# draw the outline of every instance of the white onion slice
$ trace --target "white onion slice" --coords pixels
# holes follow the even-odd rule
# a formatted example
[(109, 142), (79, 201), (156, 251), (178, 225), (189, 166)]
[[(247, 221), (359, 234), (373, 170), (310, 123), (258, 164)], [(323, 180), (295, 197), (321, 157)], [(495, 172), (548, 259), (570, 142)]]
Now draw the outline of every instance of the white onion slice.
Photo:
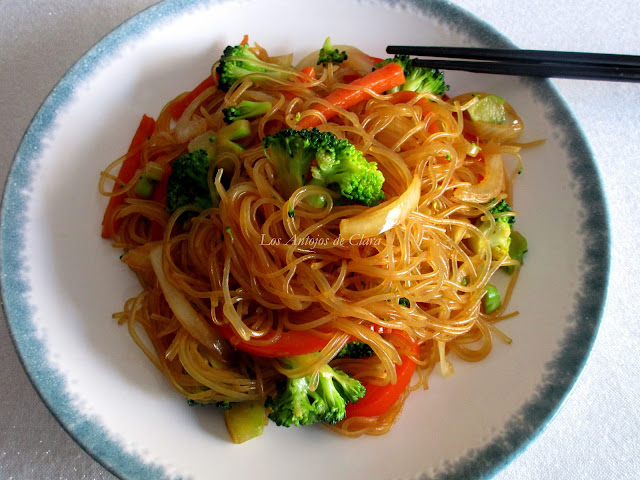
[(206, 321), (192, 306), (183, 294), (171, 284), (164, 272), (162, 264), (162, 246), (160, 245), (152, 250), (149, 256), (151, 263), (167, 302), (178, 320), (191, 336), (200, 342), (207, 348), (213, 352), (218, 354), (219, 361), (226, 364), (231, 354), (231, 350), (225, 338), (210, 325)]
[(352, 217), (341, 220), (340, 225), (340, 234), (342, 238), (350, 240), (357, 238), (368, 238), (385, 232), (392, 228), (406, 219), (410, 213), (416, 210), (420, 201), (421, 189), (421, 178), (415, 175), (412, 181), (408, 188), (404, 193), (388, 204), (379, 208), (370, 209)]
[(203, 134), (207, 129), (207, 124), (205, 118), (201, 118), (197, 120), (181, 121), (177, 122), (175, 129), (175, 137), (177, 142), (181, 143), (185, 143), (197, 136)]
[(504, 168), (502, 154), (492, 154), (490, 155), (485, 155), (485, 176), (479, 183), (471, 186), (468, 185), (457, 188), (454, 192), (454, 197), (462, 201), (478, 203), (486, 203), (495, 198), (500, 194), (503, 188), (504, 180)]

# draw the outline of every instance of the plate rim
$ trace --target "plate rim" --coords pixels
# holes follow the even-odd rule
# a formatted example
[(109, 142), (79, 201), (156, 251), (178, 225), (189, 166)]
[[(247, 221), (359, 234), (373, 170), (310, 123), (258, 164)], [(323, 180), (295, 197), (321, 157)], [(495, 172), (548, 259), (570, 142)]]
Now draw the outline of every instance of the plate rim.
[[(47, 363), (44, 342), (39, 338), (32, 322), (33, 310), (26, 296), (30, 286), (23, 275), (25, 263), (22, 247), (27, 234), (19, 226), (25, 225), (28, 196), (25, 191), (35, 175), (30, 167), (43, 149), (42, 133), (53, 129), (58, 111), (72, 100), (75, 86), (82, 82), (129, 41), (142, 36), (162, 22), (205, 5), (223, 4), (234, 0), (164, 0), (141, 11), (116, 27), (98, 41), (67, 71), (43, 101), (30, 123), (15, 154), (5, 182), (0, 208), (0, 287), (5, 318), (18, 358), (35, 390), (52, 415), (76, 443), (96, 461), (116, 476), (124, 478), (166, 478), (168, 474), (163, 467), (144, 462), (139, 456), (125, 452), (120, 443), (109, 438), (105, 429), (72, 409), (62, 374)], [(610, 266), (611, 238), (606, 199), (597, 163), (586, 136), (564, 100), (550, 81), (537, 79), (522, 80), (536, 93), (547, 98), (545, 105), (553, 107), (547, 115), (552, 123), (562, 125), (570, 141), (566, 147), (572, 179), (576, 180), (578, 201), (583, 206), (589, 205), (589, 218), (582, 214), (579, 228), (584, 236), (582, 280), (588, 287), (576, 293), (572, 327), (568, 328), (535, 393), (504, 426), (505, 432), (447, 465), (448, 471), (438, 471), (433, 477), (417, 472), (415, 478), (440, 480), (472, 477), (487, 478), (497, 474), (525, 450), (547, 427), (571, 393), (583, 370), (597, 336), (606, 302)], [(445, 0), (376, 0), (380, 3), (395, 6), (413, 6), (426, 15), (434, 15), (454, 31), (461, 31), (478, 44), (492, 47), (518, 48), (493, 27), (466, 10)], [(454, 25), (450, 19), (454, 14), (457, 19)]]

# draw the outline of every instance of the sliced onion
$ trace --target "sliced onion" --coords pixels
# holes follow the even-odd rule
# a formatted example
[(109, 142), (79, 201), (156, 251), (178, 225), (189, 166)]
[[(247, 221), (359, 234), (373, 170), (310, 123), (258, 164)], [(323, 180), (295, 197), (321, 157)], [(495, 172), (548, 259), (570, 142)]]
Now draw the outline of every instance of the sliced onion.
[(207, 130), (207, 124), (205, 118), (192, 119), (192, 116), (198, 106), (216, 91), (215, 87), (210, 87), (201, 92), (187, 107), (176, 123), (174, 133), (177, 142), (181, 143), (185, 143), (197, 136), (203, 133)]
[(212, 327), (191, 305), (184, 295), (177, 289), (171, 283), (164, 272), (162, 264), (162, 246), (160, 245), (153, 249), (149, 255), (150, 261), (166, 300), (169, 306), (178, 320), (191, 336), (217, 355), (219, 361), (226, 364), (231, 354), (231, 349), (225, 338)]
[(292, 65), (294, 56), (292, 52), (287, 54), (271, 57), (269, 57), (268, 62), (271, 63), (282, 66), (286, 67), (290, 67)]
[(503, 188), (504, 180), (504, 168), (502, 154), (493, 154), (485, 155), (485, 173), (484, 177), (478, 184), (465, 186), (457, 188), (454, 192), (454, 197), (462, 201), (478, 203), (486, 203), (500, 194)]
[(406, 219), (410, 213), (416, 210), (420, 201), (421, 187), (421, 179), (415, 175), (412, 181), (408, 188), (404, 193), (388, 204), (379, 208), (369, 209), (359, 214), (352, 217), (343, 219), (340, 223), (340, 234), (342, 238), (350, 240), (356, 238), (368, 238), (385, 232), (392, 228)]
[(355, 47), (348, 45), (336, 45), (332, 47), (341, 51), (345, 51), (347, 55), (347, 59), (344, 63), (344, 65), (351, 67), (359, 74), (363, 76), (371, 72), (375, 63), (371, 57)]
[[(465, 124), (465, 131), (474, 136), (476, 136), (483, 140), (493, 140), (503, 143), (515, 140), (523, 131), (524, 127), (524, 123), (513, 107), (509, 102), (505, 101), (504, 105), (506, 116), (506, 122), (499, 124), (481, 121), (473, 121), (469, 119)], [(450, 99), (450, 104), (460, 103), (466, 110), (474, 98), (489, 95), (487, 92), (468, 92)]]
[(441, 373), (443, 377), (448, 377), (454, 374), (454, 368), (452, 363), (448, 359), (446, 356), (445, 343), (444, 341), (437, 341), (440, 360)]
[(511, 105), (507, 101), (504, 104), (506, 115), (506, 121), (502, 124), (495, 124), (481, 121), (471, 122), (471, 125), (466, 125), (466, 130), (473, 135), (477, 135), (480, 139), (491, 139), (503, 143), (513, 141), (521, 135), (524, 129), (524, 122)]
[(319, 50), (316, 50), (309, 53), (298, 62), (295, 66), (295, 70), (301, 70), (305, 68), (310, 66), (315, 67), (317, 63), (319, 52)]
[(181, 143), (185, 143), (203, 133), (207, 130), (207, 124), (205, 118), (201, 118), (197, 120), (182, 121), (182, 119), (177, 122), (175, 129), (175, 137), (177, 142)]

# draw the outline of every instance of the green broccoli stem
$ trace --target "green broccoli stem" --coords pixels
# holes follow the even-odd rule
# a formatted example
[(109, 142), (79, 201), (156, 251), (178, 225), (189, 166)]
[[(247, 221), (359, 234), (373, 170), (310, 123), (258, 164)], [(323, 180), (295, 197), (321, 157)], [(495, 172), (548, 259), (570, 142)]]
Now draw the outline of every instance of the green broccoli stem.
[[(520, 232), (513, 230), (511, 234), (511, 241), (509, 247), (509, 255), (512, 259), (517, 260), (522, 267), (523, 263), (524, 256), (528, 251), (528, 243), (526, 239)], [(515, 266), (509, 265), (511, 266), (505, 266), (504, 268), (507, 273), (512, 274), (515, 270)]]
[(136, 194), (142, 198), (148, 199), (152, 197), (154, 189), (155, 183), (152, 179), (143, 175), (137, 182), (134, 190)]
[(490, 314), (499, 309), (502, 305), (500, 295), (498, 290), (495, 286), (491, 284), (487, 284), (486, 288), (486, 292), (483, 298), (483, 306), (485, 314)]
[(239, 120), (257, 117), (266, 114), (272, 107), (272, 103), (267, 101), (263, 102), (255, 102), (247, 100), (244, 100), (237, 105), (222, 109), (225, 123), (229, 124)]
[(145, 167), (141, 176), (137, 182), (134, 189), (135, 193), (139, 196), (147, 199), (152, 197), (156, 182), (162, 179), (165, 170), (165, 166), (153, 161), (149, 161)]

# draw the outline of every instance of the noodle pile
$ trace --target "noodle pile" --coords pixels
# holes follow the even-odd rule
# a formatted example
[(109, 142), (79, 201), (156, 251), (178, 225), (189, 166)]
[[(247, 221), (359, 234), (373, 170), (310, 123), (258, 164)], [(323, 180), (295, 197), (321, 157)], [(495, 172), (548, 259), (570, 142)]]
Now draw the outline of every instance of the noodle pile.
[[(172, 106), (186, 98), (182, 95), (165, 105), (150, 136), (139, 149), (141, 170), (150, 161), (167, 166), (188, 150), (191, 141), (224, 126), (222, 109), (246, 100), (272, 103), (270, 111), (250, 121), (251, 135), (241, 141), (244, 151), (218, 154), (217, 165), (225, 165), (224, 172), (210, 168), (209, 188), (221, 198), (218, 206), (203, 211), (194, 206), (180, 208), (170, 216), (163, 201), (141, 198), (134, 193), (135, 179), (114, 190), (112, 186), (126, 155), (107, 166), (100, 179), (101, 194), (126, 197), (111, 217), (113, 247), (125, 251), (122, 259), (137, 274), (143, 289), (114, 317), (127, 326), (134, 341), (181, 395), (200, 403), (262, 400), (276, 393), (276, 384), (284, 376), (313, 376), (327, 361), (367, 385), (395, 384), (398, 364), (409, 361), (418, 365), (411, 383), (391, 409), (376, 417), (351, 417), (329, 428), (348, 436), (383, 434), (390, 429), (410, 391), (428, 387), (428, 378), (437, 365), (445, 377), (453, 373), (449, 353), (467, 361), (480, 361), (490, 353), (494, 334), (510, 342), (493, 324), (507, 317), (504, 312), (519, 269), (519, 262), (508, 257), (494, 258), (486, 235), (475, 226), (479, 218), (495, 223), (489, 210), (501, 200), (511, 201), (513, 175), (507, 174), (503, 156), (514, 158), (516, 173), (520, 168), (518, 136), (524, 123), (507, 103), (508, 121), (501, 125), (470, 121), (466, 112), (483, 92), (449, 98), (423, 93), (374, 94), (347, 111), (324, 102), (338, 114), (317, 127), (348, 140), (383, 172), (386, 199), (381, 208), (335, 202), (329, 197), (325, 208), (311, 208), (305, 200), (326, 190), (307, 184), (285, 199), (279, 192), (274, 168), (262, 144), (263, 138), (317, 114), (314, 109), (328, 93), (371, 70), (371, 59), (353, 47), (345, 47), (349, 58), (341, 64), (315, 65), (316, 51), (291, 68), (291, 57), (271, 57), (258, 45), (251, 48), (261, 60), (279, 65), (290, 77), (270, 80), (251, 75), (224, 93), (214, 85), (197, 95), (178, 119), (171, 118)], [(292, 332), (305, 332), (321, 340), (321, 353), (313, 364), (294, 370), (287, 369), (277, 357), (259, 356), (233, 347), (243, 341), (260, 348), (276, 342)], [(358, 217), (367, 226), (367, 216), (397, 200), (415, 180), (420, 184), (417, 208), (401, 212), (403, 219), (379, 235), (341, 235), (341, 220)], [(515, 267), (499, 310), (487, 315), (481, 304), (492, 275), (507, 264)], [(354, 340), (369, 344), (376, 355), (365, 359), (334, 358), (345, 344)], [(300, 72), (314, 65), (313, 76)]]

